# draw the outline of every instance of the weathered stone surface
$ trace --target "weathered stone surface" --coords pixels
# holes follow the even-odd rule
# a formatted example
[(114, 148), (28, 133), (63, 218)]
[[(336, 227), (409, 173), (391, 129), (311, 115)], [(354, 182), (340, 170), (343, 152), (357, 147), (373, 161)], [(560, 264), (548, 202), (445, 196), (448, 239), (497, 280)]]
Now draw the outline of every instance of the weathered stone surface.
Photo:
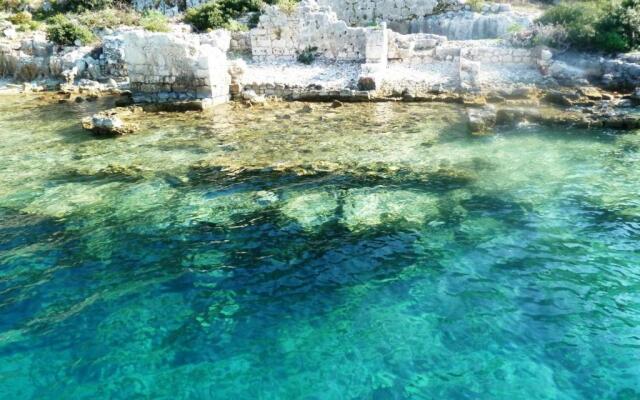
[(580, 87), (579, 89), (578, 87), (578, 92), (589, 99), (594, 100), (601, 100), (602, 98), (602, 94), (600, 90), (594, 87)]
[(487, 105), (481, 108), (477, 107), (471, 107), (467, 108), (468, 125), (472, 134), (482, 134), (490, 132), (495, 125), (497, 116), (496, 108), (491, 105)]
[(542, 99), (546, 102), (552, 104), (569, 107), (573, 105), (575, 100), (577, 100), (579, 96), (575, 94), (570, 94), (565, 91), (552, 90), (545, 93)]
[(588, 72), (581, 68), (574, 66), (568, 64), (562, 61), (554, 61), (549, 65), (548, 70), (549, 75), (556, 79), (561, 83), (570, 84), (578, 83), (588, 78)]

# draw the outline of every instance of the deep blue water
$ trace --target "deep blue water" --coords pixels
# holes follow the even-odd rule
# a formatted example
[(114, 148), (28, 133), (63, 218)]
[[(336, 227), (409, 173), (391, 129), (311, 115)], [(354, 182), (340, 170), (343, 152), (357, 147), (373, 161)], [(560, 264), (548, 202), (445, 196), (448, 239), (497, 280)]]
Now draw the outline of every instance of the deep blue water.
[[(209, 116), (149, 116), (140, 132), (127, 138), (98, 140), (77, 129), (77, 119), (93, 106), (50, 106), (15, 99), (0, 105), (0, 157), (0, 399), (640, 399), (640, 204), (639, 135), (523, 127), (486, 138), (470, 138), (460, 124), (459, 109), (424, 105), (353, 105), (335, 111), (324, 108), (304, 117), (285, 106), (265, 111), (225, 110)], [(298, 119), (289, 123), (268, 116), (291, 112)], [(136, 168), (122, 172), (104, 168), (114, 164)]]

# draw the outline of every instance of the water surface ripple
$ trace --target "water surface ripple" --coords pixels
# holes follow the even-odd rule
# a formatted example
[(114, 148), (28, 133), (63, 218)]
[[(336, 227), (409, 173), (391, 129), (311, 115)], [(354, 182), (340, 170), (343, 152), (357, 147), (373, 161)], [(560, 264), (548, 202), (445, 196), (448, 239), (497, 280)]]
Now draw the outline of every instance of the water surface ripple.
[(49, 104), (35, 99), (2, 97), (0, 109), (0, 398), (13, 399), (204, 399), (640, 399), (640, 132), (617, 136), (609, 132), (527, 126), (476, 139), (467, 134), (461, 109), (454, 106), (414, 104), (347, 105), (337, 109), (317, 104), (310, 113), (300, 104), (277, 104), (250, 110), (229, 105), (204, 113), (146, 115), (139, 134), (101, 141), (78, 129), (79, 118), (108, 105), (100, 102), (69, 105)]

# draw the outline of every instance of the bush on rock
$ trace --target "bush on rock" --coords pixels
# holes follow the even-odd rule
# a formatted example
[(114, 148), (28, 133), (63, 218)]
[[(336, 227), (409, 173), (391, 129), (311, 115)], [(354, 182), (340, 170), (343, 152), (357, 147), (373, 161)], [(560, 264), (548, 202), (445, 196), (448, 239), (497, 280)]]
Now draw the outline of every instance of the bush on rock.
[(188, 10), (185, 15), (185, 21), (190, 24), (198, 31), (204, 31), (222, 28), (234, 31), (240, 31), (248, 29), (245, 25), (237, 21), (238, 17), (249, 16), (247, 23), (251, 28), (257, 25), (262, 7), (266, 5), (277, 5), (282, 10), (287, 13), (292, 13), (300, 0), (216, 0)]
[(297, 57), (297, 61), (303, 64), (308, 65), (312, 64), (315, 60), (317, 56), (317, 54), (318, 48), (316, 47), (309, 46), (303, 50)]
[(204, 31), (221, 28), (232, 28), (237, 30), (237, 22), (234, 23), (235, 19), (245, 14), (252, 12), (258, 12), (263, 4), (260, 0), (219, 0), (214, 2), (210, 2), (195, 8), (189, 9), (185, 16), (185, 21), (190, 24), (199, 31)]
[(575, 48), (585, 50), (599, 50), (607, 52), (619, 52), (631, 50), (640, 46), (640, 0), (625, 0), (618, 2), (602, 0), (571, 3), (565, 3), (554, 6), (547, 10), (538, 21), (544, 25), (553, 26), (566, 31), (567, 42)]
[(168, 32), (170, 29), (167, 17), (159, 11), (153, 10), (147, 10), (144, 14), (140, 20), (140, 25), (146, 30), (153, 32)]
[(59, 45), (74, 45), (77, 41), (83, 44), (90, 43), (94, 38), (92, 32), (86, 27), (70, 20), (66, 17), (62, 15), (56, 15), (48, 21), (50, 25), (47, 28), (47, 39)]
[(8, 19), (11, 23), (17, 26), (19, 31), (24, 31), (35, 30), (39, 26), (38, 22), (34, 21), (32, 18), (32, 14), (26, 11), (21, 11), (10, 16)]

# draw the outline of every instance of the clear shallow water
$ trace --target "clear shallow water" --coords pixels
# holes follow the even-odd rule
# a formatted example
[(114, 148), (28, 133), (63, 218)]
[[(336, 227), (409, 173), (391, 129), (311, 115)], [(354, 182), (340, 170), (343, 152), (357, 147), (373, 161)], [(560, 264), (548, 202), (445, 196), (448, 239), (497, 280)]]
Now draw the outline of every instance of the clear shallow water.
[(97, 140), (78, 129), (78, 119), (104, 104), (53, 105), (25, 99), (2, 97), (0, 105), (0, 398), (68, 399), (101, 398), (403, 399), (407, 398), (640, 399), (640, 136), (524, 127), (486, 138), (469, 138), (456, 107), (413, 104), (348, 105), (337, 110), (317, 104), (313, 113), (303, 113), (299, 104), (283, 104), (263, 110), (222, 107), (206, 114), (154, 115), (144, 119), (139, 134), (113, 140)]

